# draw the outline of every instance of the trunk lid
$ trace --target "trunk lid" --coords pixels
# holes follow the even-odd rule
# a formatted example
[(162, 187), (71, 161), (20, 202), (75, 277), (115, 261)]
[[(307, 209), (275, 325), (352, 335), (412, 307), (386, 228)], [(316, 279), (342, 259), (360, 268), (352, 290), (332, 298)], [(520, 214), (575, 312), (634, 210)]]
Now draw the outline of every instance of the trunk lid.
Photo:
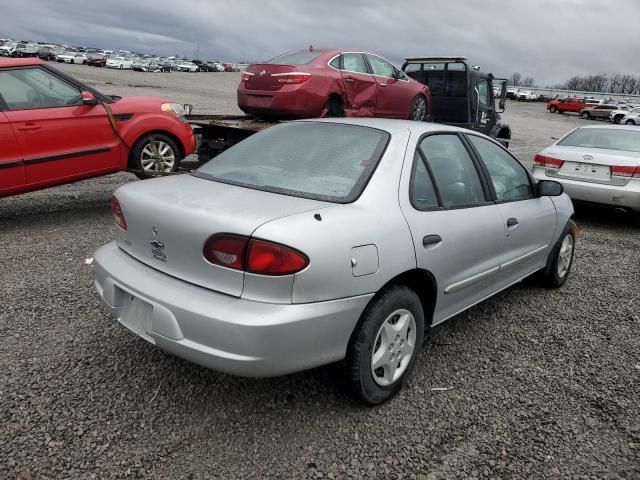
[(543, 151), (542, 155), (564, 160), (562, 167), (555, 172), (555, 176), (590, 182), (623, 186), (627, 184), (630, 179), (626, 177), (611, 176), (611, 166), (636, 167), (640, 166), (640, 153), (616, 150), (554, 145)]
[(278, 82), (278, 77), (271, 76), (274, 74), (279, 74), (291, 72), (300, 71), (300, 67), (295, 65), (261, 64), (252, 64), (246, 70), (246, 72), (253, 75), (249, 75), (249, 79), (245, 82), (245, 88), (253, 90), (277, 91), (284, 85)]
[(214, 233), (231, 233), (249, 236), (262, 224), (286, 216), (329, 206), (324, 202), (277, 194), (230, 185), (188, 175), (181, 175), (128, 184), (118, 189), (114, 194), (120, 204), (127, 226), (126, 232), (119, 229), (118, 245), (136, 259), (158, 270), (196, 285), (239, 297), (243, 292), (244, 272), (210, 264), (203, 258), (203, 246), (207, 239)]

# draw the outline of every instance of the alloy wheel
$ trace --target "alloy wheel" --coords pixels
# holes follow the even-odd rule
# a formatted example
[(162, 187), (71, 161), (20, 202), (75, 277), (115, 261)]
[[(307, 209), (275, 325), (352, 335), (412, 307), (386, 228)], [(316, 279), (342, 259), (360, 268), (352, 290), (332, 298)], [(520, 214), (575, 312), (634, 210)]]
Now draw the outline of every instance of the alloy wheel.
[(412, 110), (411, 119), (414, 120), (420, 121), (424, 119), (426, 111), (426, 101), (422, 96), (418, 96), (414, 101), (412, 105)]
[(140, 157), (140, 162), (144, 170), (148, 172), (170, 172), (173, 170), (175, 163), (175, 153), (170, 145), (162, 141), (156, 140), (151, 140), (142, 150)]
[(382, 387), (390, 385), (401, 377), (409, 365), (416, 349), (416, 323), (413, 314), (405, 309), (399, 309), (390, 314), (385, 320), (377, 333), (371, 357), (371, 371), (375, 382)]
[(559, 251), (557, 266), (557, 272), (559, 277), (562, 278), (566, 275), (569, 269), (572, 258), (574, 246), (574, 241), (572, 236), (568, 234), (564, 238)]

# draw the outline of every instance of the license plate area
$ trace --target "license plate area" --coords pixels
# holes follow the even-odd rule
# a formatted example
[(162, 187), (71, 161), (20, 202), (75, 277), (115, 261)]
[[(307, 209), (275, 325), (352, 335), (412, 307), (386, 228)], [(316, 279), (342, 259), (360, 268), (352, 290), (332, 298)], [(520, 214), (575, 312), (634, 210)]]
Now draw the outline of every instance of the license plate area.
[(144, 301), (139, 298), (125, 292), (120, 316), (118, 319), (123, 325), (135, 333), (152, 343), (155, 343), (152, 336), (153, 310), (153, 306), (149, 303)]
[(594, 181), (609, 182), (611, 181), (610, 167), (607, 165), (603, 165), (583, 163), (573, 162), (565, 162), (560, 171), (560, 175), (571, 177), (581, 178)]

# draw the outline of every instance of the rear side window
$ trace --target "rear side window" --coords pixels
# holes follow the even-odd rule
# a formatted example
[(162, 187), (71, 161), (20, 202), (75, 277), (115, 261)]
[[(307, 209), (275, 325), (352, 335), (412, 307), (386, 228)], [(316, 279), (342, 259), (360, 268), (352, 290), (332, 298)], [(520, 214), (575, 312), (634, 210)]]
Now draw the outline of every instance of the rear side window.
[(489, 140), (473, 135), (466, 136), (478, 152), (489, 172), (496, 195), (498, 201), (509, 201), (527, 199), (533, 197), (533, 191), (529, 177), (525, 169), (519, 162), (503, 149)]
[(436, 208), (439, 206), (437, 195), (431, 178), (426, 165), (421, 155), (416, 151), (414, 158), (414, 170), (410, 188), (410, 197), (412, 205), (419, 210), (426, 210)]
[(358, 53), (343, 53), (343, 70), (348, 71), (360, 73), (369, 73), (362, 54)]
[(325, 52), (313, 51), (299, 51), (295, 52), (289, 52), (274, 58), (266, 62), (270, 64), (291, 65), (303, 65), (308, 64), (323, 54)]
[(0, 93), (10, 110), (20, 110), (82, 105), (81, 91), (41, 68), (25, 68), (25, 69), (0, 70)]
[(360, 195), (383, 153), (390, 134), (373, 128), (343, 124), (315, 122), (293, 122), (274, 126), (257, 133), (220, 154), (197, 170), (194, 175), (209, 179), (251, 188), (289, 195), (342, 203), (352, 202)]
[(479, 205), (486, 202), (484, 191), (476, 168), (467, 150), (457, 135), (451, 134), (430, 135), (421, 141), (419, 147), (426, 159), (432, 174), (444, 207), (458, 207)]

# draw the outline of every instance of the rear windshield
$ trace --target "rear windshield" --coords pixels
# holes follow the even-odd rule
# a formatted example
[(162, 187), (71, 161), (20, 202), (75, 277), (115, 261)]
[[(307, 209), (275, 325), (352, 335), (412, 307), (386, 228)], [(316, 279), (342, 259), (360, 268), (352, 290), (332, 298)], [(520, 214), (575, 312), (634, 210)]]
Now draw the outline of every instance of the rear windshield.
[(311, 62), (323, 54), (325, 52), (321, 52), (315, 51), (314, 52), (308, 51), (300, 51), (296, 52), (291, 52), (281, 55), (270, 60), (266, 63), (272, 64), (289, 65), (303, 65), (307, 64)]
[(343, 124), (312, 122), (294, 122), (274, 126), (255, 134), (220, 154), (197, 170), (194, 175), (213, 180), (271, 192), (339, 203), (350, 203), (359, 197), (383, 153), (390, 134), (373, 128)]
[(587, 128), (580, 128), (571, 133), (559, 142), (558, 145), (579, 147), (608, 149), (635, 152), (640, 152), (640, 131), (636, 131), (621, 129)]

